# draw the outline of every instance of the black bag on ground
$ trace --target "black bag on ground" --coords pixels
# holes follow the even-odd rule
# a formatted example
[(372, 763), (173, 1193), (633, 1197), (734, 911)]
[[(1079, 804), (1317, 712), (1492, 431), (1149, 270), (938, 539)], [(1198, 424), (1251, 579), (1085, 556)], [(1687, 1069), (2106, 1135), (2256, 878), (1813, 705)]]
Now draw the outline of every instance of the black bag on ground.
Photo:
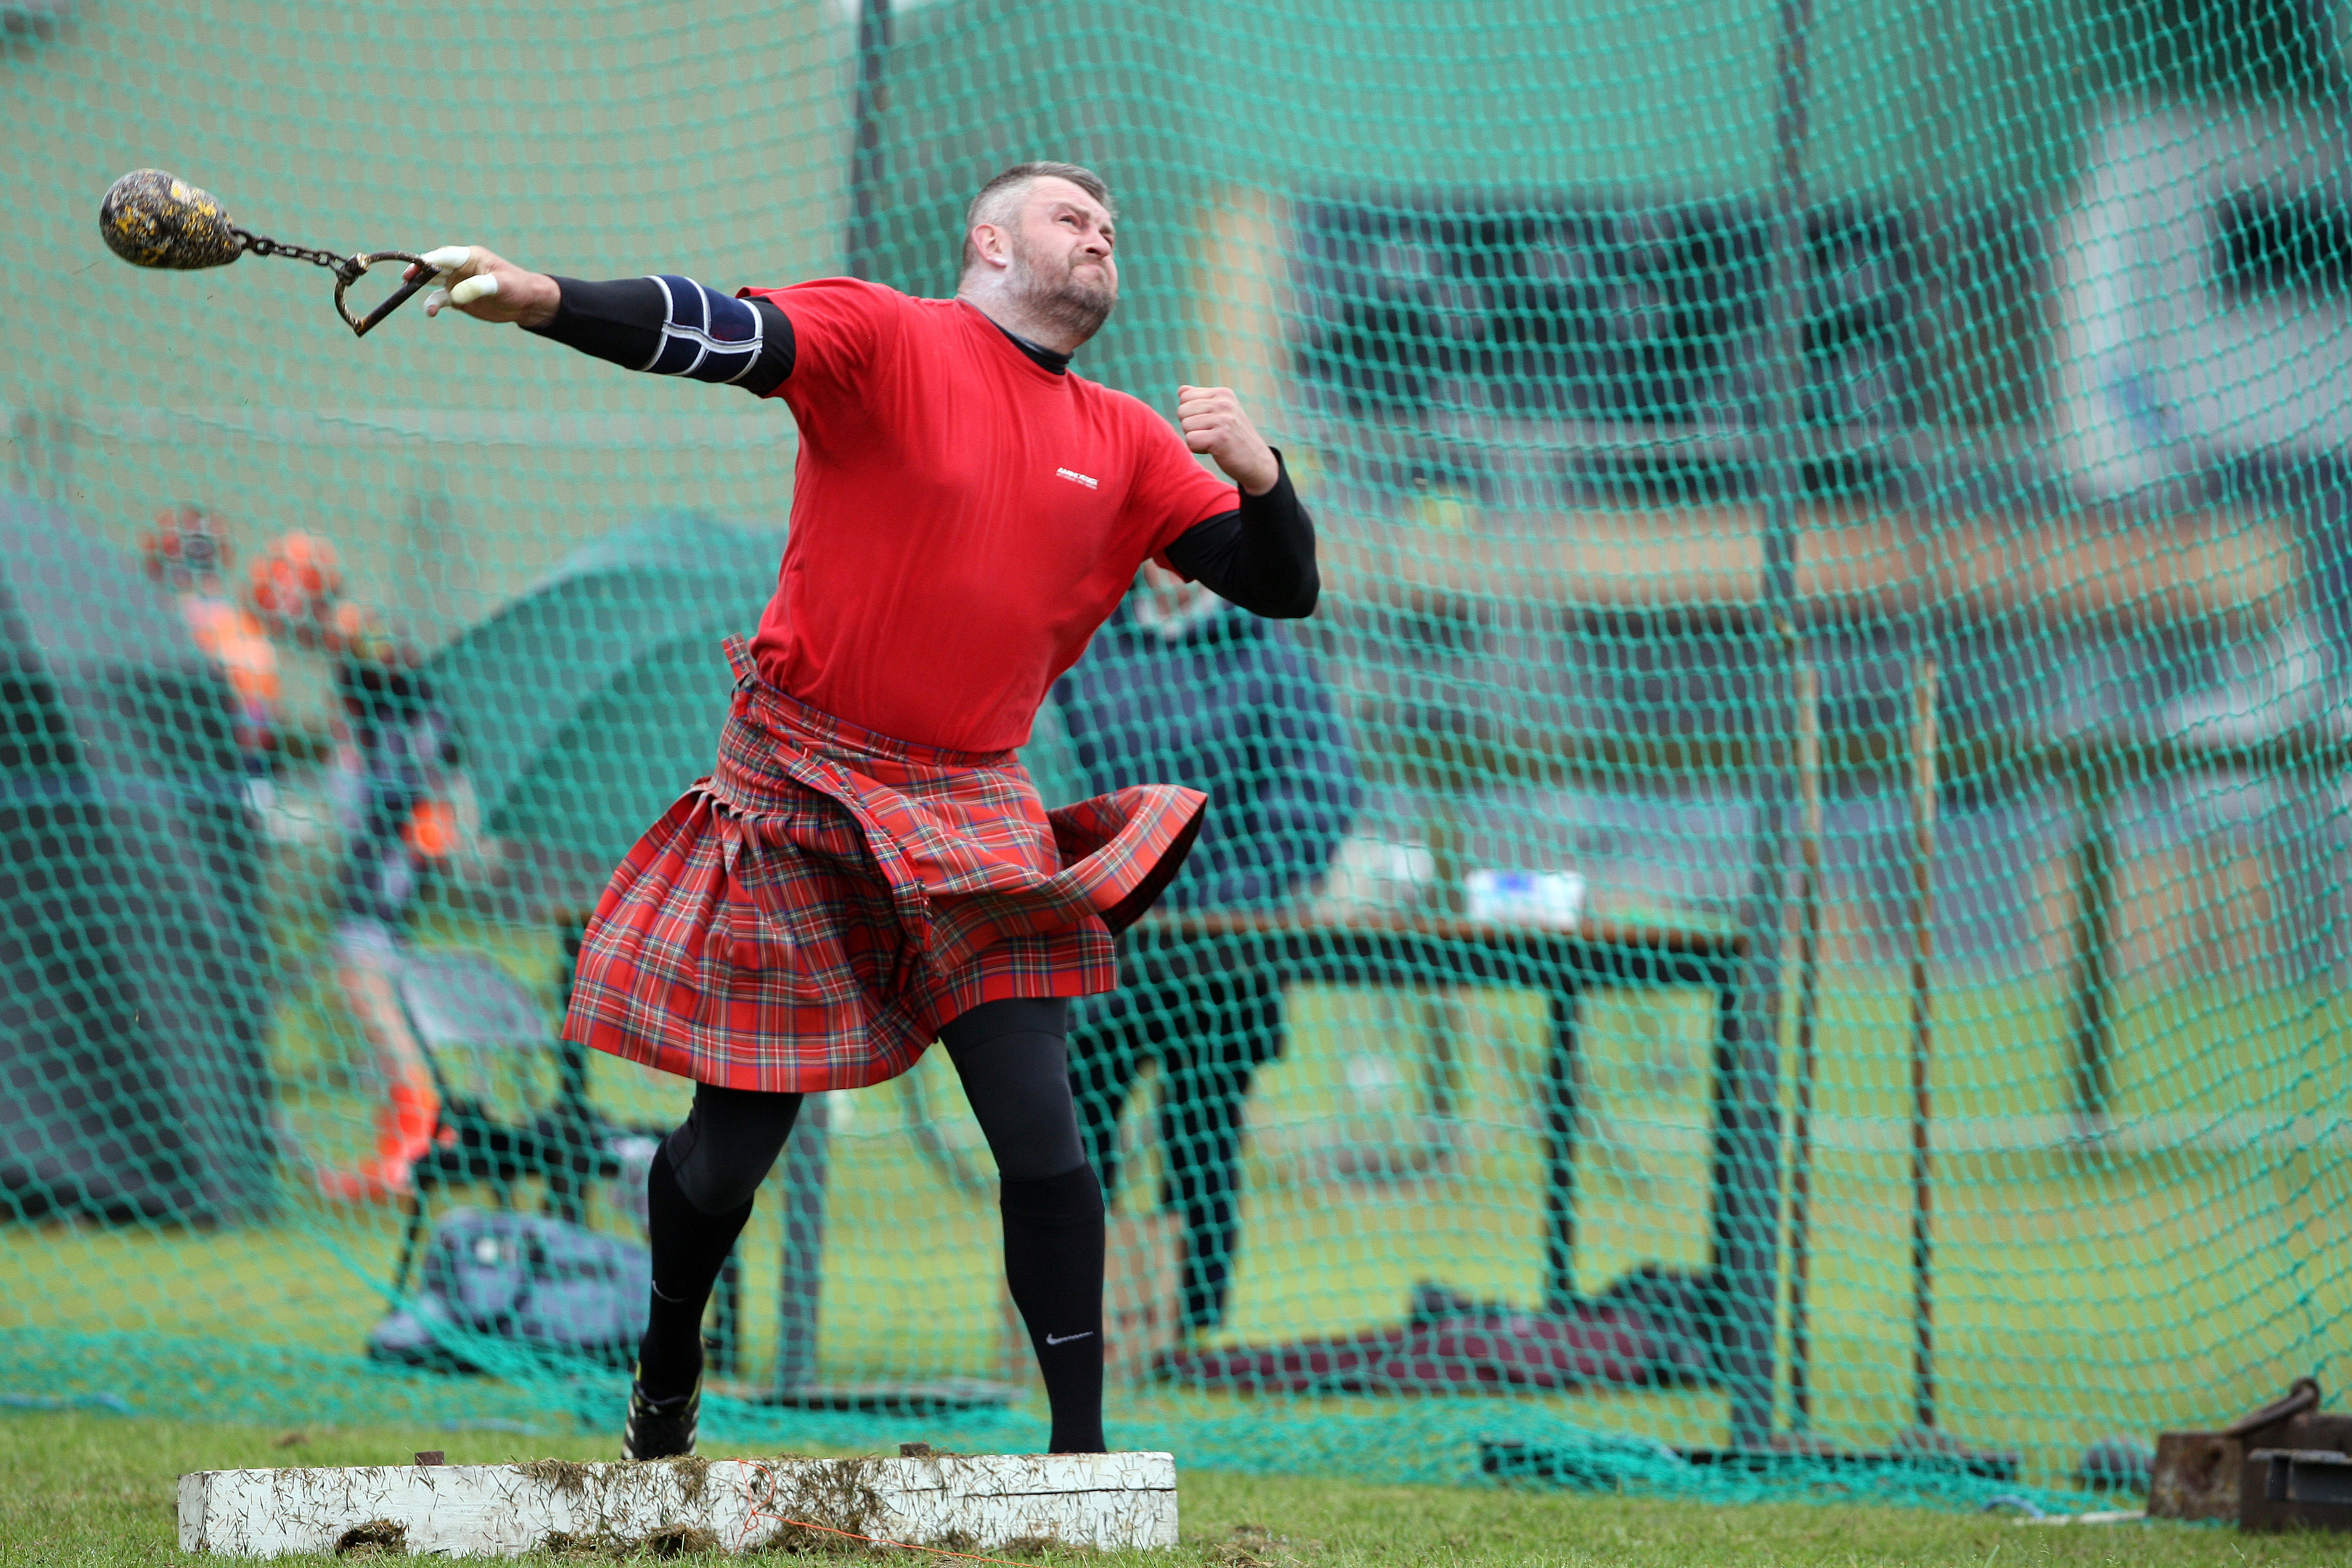
[(580, 1357), (623, 1370), (631, 1365), (646, 1321), (651, 1257), (645, 1247), (548, 1216), (457, 1208), (436, 1222), (425, 1252), (420, 1289), (408, 1306), (390, 1312), (368, 1336), (370, 1358), (447, 1372), (478, 1373), (484, 1369), (464, 1357), (449, 1328), (512, 1342), (520, 1347), (555, 1357)]

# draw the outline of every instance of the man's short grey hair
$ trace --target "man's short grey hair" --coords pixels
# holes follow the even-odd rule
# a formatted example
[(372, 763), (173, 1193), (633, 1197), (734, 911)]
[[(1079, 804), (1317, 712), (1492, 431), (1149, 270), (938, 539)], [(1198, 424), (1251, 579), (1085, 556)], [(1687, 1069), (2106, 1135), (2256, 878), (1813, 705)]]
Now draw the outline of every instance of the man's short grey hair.
[(1105, 181), (1087, 167), (1064, 163), (1037, 161), (1019, 163), (1003, 170), (985, 183), (967, 205), (961, 256), (961, 268), (967, 271), (980, 258), (971, 237), (971, 230), (982, 222), (1006, 227), (1030, 185), (1042, 179), (1057, 178), (1074, 184), (1100, 205), (1116, 219), (1117, 211)]

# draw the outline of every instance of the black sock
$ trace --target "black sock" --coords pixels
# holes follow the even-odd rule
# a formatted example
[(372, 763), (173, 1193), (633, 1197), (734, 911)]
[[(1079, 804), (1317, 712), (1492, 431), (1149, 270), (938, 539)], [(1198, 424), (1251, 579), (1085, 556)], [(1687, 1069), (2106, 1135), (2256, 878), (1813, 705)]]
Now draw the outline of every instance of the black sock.
[(679, 1186), (666, 1142), (654, 1156), (648, 1173), (648, 1222), (653, 1286), (647, 1328), (640, 1342), (637, 1376), (648, 1398), (660, 1403), (690, 1394), (702, 1369), (701, 1321), (717, 1277), (752, 1210), (752, 1200), (720, 1215), (707, 1214), (693, 1204)]
[(1101, 1453), (1105, 1447), (1101, 1414), (1103, 1382), (1102, 1300), (1105, 1255), (1105, 1206), (1094, 1169), (1085, 1163), (1059, 1175), (1001, 1183), (1005, 1272), (1011, 1294), (1027, 1326), (1045, 1384), (1053, 1420), (1049, 1452)]

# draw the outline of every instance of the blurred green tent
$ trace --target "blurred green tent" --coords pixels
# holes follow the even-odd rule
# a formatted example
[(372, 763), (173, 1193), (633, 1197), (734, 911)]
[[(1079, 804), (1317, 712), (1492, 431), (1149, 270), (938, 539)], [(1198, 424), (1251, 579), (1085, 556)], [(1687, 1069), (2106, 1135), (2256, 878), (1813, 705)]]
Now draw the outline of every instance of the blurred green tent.
[(247, 808), (226, 680), (196, 647), (174, 598), (63, 512), (21, 500), (0, 502), (0, 1218), (61, 1213), (105, 1220), (222, 1221), (250, 1217), (270, 1206), (275, 1190), (264, 1038), (268, 1007), (262, 846)]
[(710, 770), (734, 684), (720, 645), (728, 635), (751, 637), (773, 590), (783, 542), (781, 533), (752, 533), (696, 515), (669, 515), (630, 524), (572, 553), (544, 580), (443, 648), (423, 672), (436, 701), (457, 724), (487, 830), (607, 871), (689, 783)]

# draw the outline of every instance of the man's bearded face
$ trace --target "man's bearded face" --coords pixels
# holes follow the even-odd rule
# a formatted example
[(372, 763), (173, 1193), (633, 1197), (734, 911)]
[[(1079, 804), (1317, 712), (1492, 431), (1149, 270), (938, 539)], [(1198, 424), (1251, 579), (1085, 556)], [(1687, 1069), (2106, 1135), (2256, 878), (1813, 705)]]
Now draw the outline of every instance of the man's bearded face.
[(1105, 323), (1118, 296), (1116, 265), (1111, 257), (1076, 226), (1057, 220), (1050, 204), (1033, 199), (1023, 221), (1009, 234), (1013, 285), (1030, 311), (1082, 339), (1089, 338)]

